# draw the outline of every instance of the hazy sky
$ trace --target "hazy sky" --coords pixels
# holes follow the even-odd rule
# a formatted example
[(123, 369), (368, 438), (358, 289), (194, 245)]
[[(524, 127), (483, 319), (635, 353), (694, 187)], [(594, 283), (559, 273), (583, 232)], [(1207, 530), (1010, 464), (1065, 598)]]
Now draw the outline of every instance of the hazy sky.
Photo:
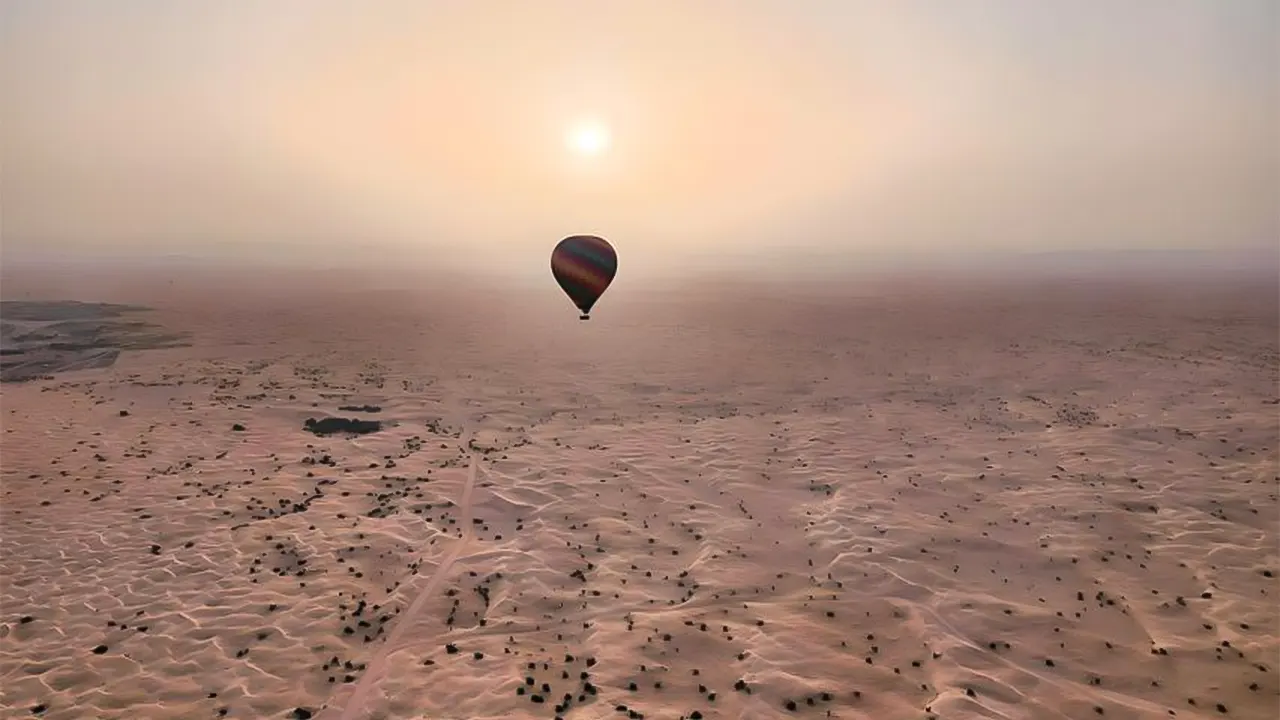
[[(829, 258), (883, 251), (1192, 247), (1255, 248), (1280, 243), (1280, 53), (1280, 5), (1272, 0), (799, 0), (531, 1), (217, 0), (6, 0), (0, 7), (0, 224), (6, 256), (37, 250), (345, 257), (353, 246), (422, 263), (443, 253), (463, 261), (543, 270), (551, 245), (565, 234), (596, 231), (615, 241), (624, 269), (723, 253), (727, 262), (820, 252)], [(598, 156), (579, 156), (566, 147), (565, 132), (586, 119), (607, 126), (613, 145)]]

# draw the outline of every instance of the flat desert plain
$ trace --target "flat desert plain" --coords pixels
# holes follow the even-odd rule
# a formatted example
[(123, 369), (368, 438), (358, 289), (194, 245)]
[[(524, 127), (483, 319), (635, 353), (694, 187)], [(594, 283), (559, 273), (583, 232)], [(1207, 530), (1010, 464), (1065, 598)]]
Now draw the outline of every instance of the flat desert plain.
[(727, 282), (658, 291), (621, 277), (585, 323), (552, 284), (505, 290), (436, 282), (393, 290), (366, 276), (205, 274), (186, 278), (10, 279), (5, 288), (2, 485), (0, 703), (4, 717), (157, 719), (230, 718), (778, 718), (1275, 719), (1280, 705), (1277, 283), (1101, 280), (978, 284), (897, 280), (786, 288)]

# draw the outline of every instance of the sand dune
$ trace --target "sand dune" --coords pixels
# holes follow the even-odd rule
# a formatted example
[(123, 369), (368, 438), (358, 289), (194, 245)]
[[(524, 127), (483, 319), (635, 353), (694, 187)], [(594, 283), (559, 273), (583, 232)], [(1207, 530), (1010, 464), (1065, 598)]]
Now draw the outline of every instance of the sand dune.
[[(351, 292), (338, 301), (300, 281), (264, 290), (118, 283), (90, 299), (149, 305), (139, 318), (189, 336), (190, 346), (121, 352), (114, 365), (3, 386), (0, 697), (4, 717), (81, 718), (898, 718), (1274, 718), (1280, 698), (1276, 286), (902, 288), (797, 297), (759, 293), (638, 300), (636, 288), (605, 298), (587, 324), (552, 289), (516, 298), (451, 290)], [(378, 421), (359, 432), (309, 433), (303, 424), (328, 417)]]

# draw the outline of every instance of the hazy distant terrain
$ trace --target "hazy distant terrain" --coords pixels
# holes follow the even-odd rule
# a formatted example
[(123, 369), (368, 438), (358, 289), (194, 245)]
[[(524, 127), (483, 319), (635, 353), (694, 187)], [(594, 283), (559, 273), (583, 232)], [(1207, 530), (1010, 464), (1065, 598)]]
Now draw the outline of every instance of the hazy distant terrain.
[(0, 381), (11, 382), (47, 377), (60, 372), (109, 367), (123, 350), (138, 350), (180, 346), (184, 340), (181, 333), (162, 333), (146, 321), (124, 319), (126, 313), (139, 313), (147, 308), (97, 303), (42, 301), (0, 301)]
[(1278, 284), (1270, 271), (1224, 279), (1093, 277), (991, 280), (875, 277), (787, 285), (744, 278), (650, 286), (622, 275), (585, 323), (550, 282), (526, 287), (441, 275), (194, 269), (176, 265), (148, 275), (71, 270), (7, 277), (2, 317), (7, 380), (12, 356), (29, 382), (4, 384), (0, 548), (0, 716), (56, 718), (775, 718), (1273, 718), (1280, 698), (1280, 541)]

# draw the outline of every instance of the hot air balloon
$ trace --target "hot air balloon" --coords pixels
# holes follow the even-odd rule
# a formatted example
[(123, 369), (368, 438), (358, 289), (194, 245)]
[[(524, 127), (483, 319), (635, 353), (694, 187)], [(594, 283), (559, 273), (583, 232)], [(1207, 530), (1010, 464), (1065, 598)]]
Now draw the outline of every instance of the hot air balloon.
[(553, 250), (551, 257), (551, 268), (554, 278), (576, 307), (581, 311), (580, 320), (588, 320), (590, 310), (611, 283), (617, 271), (617, 256), (612, 246), (601, 237), (590, 235), (575, 235), (562, 239)]

